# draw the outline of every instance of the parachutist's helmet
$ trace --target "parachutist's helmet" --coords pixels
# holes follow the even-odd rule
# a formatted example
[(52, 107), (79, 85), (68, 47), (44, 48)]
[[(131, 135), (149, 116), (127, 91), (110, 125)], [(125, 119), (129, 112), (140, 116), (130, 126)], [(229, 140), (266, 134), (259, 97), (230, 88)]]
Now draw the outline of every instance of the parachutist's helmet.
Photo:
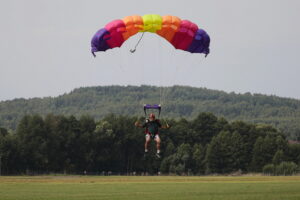
[(150, 113), (149, 115), (149, 119), (153, 119), (154, 121), (155, 117), (155, 114), (154, 113)]

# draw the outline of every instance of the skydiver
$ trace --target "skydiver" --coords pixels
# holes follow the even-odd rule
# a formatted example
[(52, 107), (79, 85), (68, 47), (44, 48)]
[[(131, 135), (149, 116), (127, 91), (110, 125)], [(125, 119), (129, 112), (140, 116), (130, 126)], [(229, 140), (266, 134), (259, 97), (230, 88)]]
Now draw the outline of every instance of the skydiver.
[(166, 126), (162, 126), (159, 119), (155, 119), (155, 115), (154, 113), (150, 113), (149, 118), (148, 120), (147, 118), (144, 124), (142, 124), (138, 121), (134, 123), (136, 127), (145, 128), (145, 154), (143, 155), (147, 156), (148, 152), (148, 147), (150, 143), (151, 138), (155, 140), (156, 142), (156, 146), (157, 150), (156, 157), (159, 158), (160, 158), (160, 148), (161, 140), (159, 136), (159, 128), (166, 129), (170, 128), (170, 127), (167, 123)]

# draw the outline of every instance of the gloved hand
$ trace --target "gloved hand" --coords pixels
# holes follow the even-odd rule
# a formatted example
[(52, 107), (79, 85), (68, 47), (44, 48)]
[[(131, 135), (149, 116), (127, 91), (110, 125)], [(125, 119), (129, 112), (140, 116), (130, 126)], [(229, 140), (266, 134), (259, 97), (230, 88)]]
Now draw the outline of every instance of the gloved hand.
[(137, 121), (135, 122), (135, 126), (139, 126), (140, 123)]

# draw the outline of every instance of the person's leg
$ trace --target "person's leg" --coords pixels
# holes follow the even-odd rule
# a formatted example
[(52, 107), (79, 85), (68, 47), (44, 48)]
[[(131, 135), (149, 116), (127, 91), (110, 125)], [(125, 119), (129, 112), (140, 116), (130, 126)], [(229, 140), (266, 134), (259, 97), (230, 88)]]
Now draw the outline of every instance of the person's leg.
[(161, 140), (158, 134), (157, 133), (155, 137), (157, 152), (157, 154), (160, 154), (160, 148)]
[(148, 152), (148, 149), (150, 142), (151, 139), (150, 134), (146, 134), (145, 137), (145, 152)]

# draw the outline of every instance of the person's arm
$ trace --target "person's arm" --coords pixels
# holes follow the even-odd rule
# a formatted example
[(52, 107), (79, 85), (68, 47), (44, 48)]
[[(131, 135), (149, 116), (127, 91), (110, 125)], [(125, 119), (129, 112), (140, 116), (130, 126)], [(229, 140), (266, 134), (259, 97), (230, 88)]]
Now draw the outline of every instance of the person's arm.
[(139, 121), (136, 121), (135, 124), (136, 127), (143, 128), (145, 127), (145, 125), (140, 123)]
[(169, 129), (171, 127), (167, 124), (160, 127), (163, 129)]
[(171, 127), (167, 124), (165, 125), (161, 125), (160, 121), (158, 119), (157, 122), (159, 126), (159, 128), (165, 129), (169, 129)]

